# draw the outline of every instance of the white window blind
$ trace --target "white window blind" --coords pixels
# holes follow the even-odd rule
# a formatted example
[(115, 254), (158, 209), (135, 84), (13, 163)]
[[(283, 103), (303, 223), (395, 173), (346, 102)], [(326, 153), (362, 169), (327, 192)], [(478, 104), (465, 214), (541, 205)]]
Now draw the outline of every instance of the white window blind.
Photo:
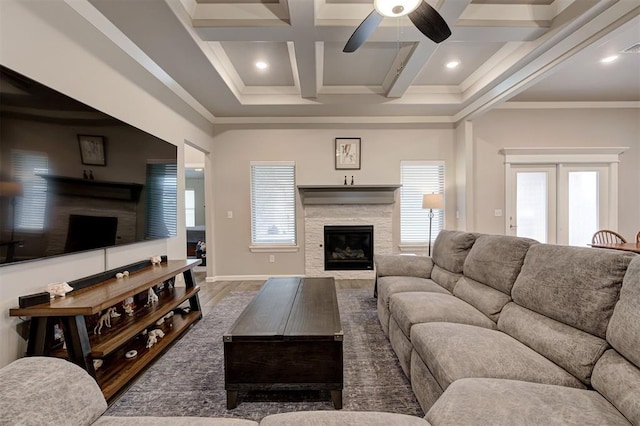
[(177, 167), (176, 163), (167, 163), (157, 162), (157, 163), (147, 163), (146, 190), (147, 188), (147, 219), (146, 234), (147, 238), (164, 238), (177, 236)]
[[(444, 175), (445, 169), (444, 162), (438, 161), (401, 161), (401, 190), (400, 205), (401, 227), (401, 244), (427, 244), (429, 237), (429, 210), (422, 208), (423, 194), (444, 194)], [(433, 211), (434, 215), (432, 223), (431, 241), (434, 241), (438, 234), (444, 227), (444, 209), (437, 209)]]
[(43, 153), (22, 151), (12, 151), (12, 159), (13, 175), (14, 179), (22, 184), (22, 196), (16, 197), (14, 210), (15, 226), (15, 230), (44, 230), (45, 213), (47, 197), (47, 182), (42, 176), (48, 174), (48, 159), (47, 155)]
[(295, 181), (295, 162), (251, 162), (251, 227), (252, 245), (296, 245), (296, 204)]

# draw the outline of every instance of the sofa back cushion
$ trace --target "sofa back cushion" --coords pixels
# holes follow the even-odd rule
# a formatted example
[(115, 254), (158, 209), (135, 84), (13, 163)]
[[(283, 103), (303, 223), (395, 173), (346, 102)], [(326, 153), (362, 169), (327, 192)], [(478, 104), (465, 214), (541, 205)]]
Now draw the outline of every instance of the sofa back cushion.
[(630, 264), (625, 275), (620, 295), (607, 329), (606, 338), (613, 348), (607, 351), (598, 361), (593, 372), (592, 383), (593, 387), (602, 394), (633, 424), (640, 424), (640, 256), (636, 256)]
[(610, 402), (634, 425), (640, 425), (640, 369), (631, 363), (617, 352), (613, 349), (608, 349), (604, 354), (597, 362), (593, 371), (592, 382), (593, 388), (603, 395)]
[(498, 321), (498, 329), (509, 335), (560, 366), (587, 385), (591, 383), (591, 375), (596, 362), (608, 347), (607, 342), (603, 339), (537, 313), (511, 302), (503, 308)]
[(511, 301), (511, 297), (507, 294), (465, 276), (460, 278), (452, 293), (457, 297), (472, 305), (496, 323), (502, 309), (507, 303)]
[(521, 269), (526, 254), (531, 244), (538, 244), (535, 240), (510, 236), (494, 235), (479, 235), (466, 258), (463, 268), (463, 276), (456, 285), (453, 291), (454, 295), (472, 305), (491, 319), (496, 323), (503, 306), (511, 300), (510, 294), (513, 285)]
[(459, 231), (442, 230), (438, 235), (434, 243), (432, 255), (435, 264), (442, 268), (454, 273), (462, 273), (465, 260), (478, 235)]
[(521, 270), (526, 254), (530, 246), (538, 243), (532, 239), (500, 235), (479, 235), (465, 260), (463, 268), (465, 276), (509, 295), (514, 283)]
[(625, 275), (620, 293), (620, 298), (616, 305), (607, 330), (606, 335), (607, 340), (619, 353), (638, 367), (640, 367), (640, 256), (636, 256), (630, 264)]
[(514, 301), (518, 304), (540, 314), (604, 339), (608, 323), (618, 298), (623, 279), (628, 265), (635, 255), (629, 252), (542, 244), (535, 244), (530, 247), (525, 257), (525, 261), (513, 287), (511, 295)]
[(458, 281), (462, 276), (462, 274), (450, 272), (450, 271), (440, 267), (435, 264), (431, 272), (431, 278), (432, 280), (452, 293)]

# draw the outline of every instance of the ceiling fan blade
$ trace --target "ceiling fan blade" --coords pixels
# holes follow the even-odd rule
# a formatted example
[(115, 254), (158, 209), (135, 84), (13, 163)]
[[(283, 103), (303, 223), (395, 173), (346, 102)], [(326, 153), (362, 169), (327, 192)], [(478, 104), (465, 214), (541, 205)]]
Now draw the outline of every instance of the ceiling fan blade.
[(383, 18), (377, 11), (373, 10), (356, 29), (347, 42), (343, 50), (346, 53), (351, 53), (358, 49), (369, 37), (379, 25)]
[(445, 40), (451, 35), (451, 31), (447, 24), (440, 14), (432, 7), (423, 0), (417, 9), (407, 15), (413, 23), (423, 34), (436, 43), (439, 43)]

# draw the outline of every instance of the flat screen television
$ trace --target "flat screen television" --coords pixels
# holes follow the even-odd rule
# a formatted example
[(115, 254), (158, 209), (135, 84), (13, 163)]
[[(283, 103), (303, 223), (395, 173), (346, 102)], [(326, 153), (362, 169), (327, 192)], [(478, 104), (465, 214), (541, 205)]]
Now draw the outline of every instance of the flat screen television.
[(177, 147), (148, 133), (73, 99), (10, 69), (0, 65), (0, 265), (174, 236), (177, 232)]

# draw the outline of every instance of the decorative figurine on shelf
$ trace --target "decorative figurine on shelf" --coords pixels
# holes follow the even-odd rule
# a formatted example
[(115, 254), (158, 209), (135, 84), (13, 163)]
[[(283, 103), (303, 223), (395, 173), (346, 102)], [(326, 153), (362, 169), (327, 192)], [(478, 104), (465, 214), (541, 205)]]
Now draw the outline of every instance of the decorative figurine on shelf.
[(94, 370), (98, 370), (103, 364), (103, 360), (101, 359), (94, 359), (93, 362)]
[(86, 170), (83, 170), (83, 177), (84, 179), (88, 179), (88, 175)]
[(114, 306), (107, 311), (110, 311), (110, 317), (112, 318), (116, 318), (121, 316), (121, 315)]
[(162, 259), (161, 260), (161, 256), (152, 256), (150, 259), (151, 264), (155, 266), (160, 264)]
[(162, 326), (160, 325), (164, 324), (165, 320), (164, 318), (165, 317), (161, 318), (157, 321), (156, 320), (156, 325), (158, 326)]
[(149, 288), (147, 302), (145, 306), (149, 306), (153, 304), (158, 302), (158, 297), (154, 291), (153, 288)]
[(347, 177), (345, 174), (344, 181), (344, 185), (347, 185)]
[(64, 297), (66, 293), (68, 293), (74, 289), (70, 286), (69, 286), (67, 282), (62, 282), (58, 283), (51, 283), (47, 285), (47, 292), (49, 292), (51, 299), (57, 296)]
[(126, 271), (120, 272), (115, 275), (117, 279), (122, 279), (129, 276), (129, 272), (125, 270)]
[(129, 316), (133, 316), (134, 314), (134, 310), (135, 306), (134, 302), (133, 297), (128, 297), (123, 301), (122, 306), (125, 313)]
[(174, 316), (174, 312), (172, 311), (170, 311), (170, 312), (166, 314), (163, 318), (166, 320), (167, 320)]
[(155, 329), (148, 333), (151, 335), (155, 335), (155, 337), (159, 339), (159, 338), (163, 338), (165, 335), (165, 333), (160, 329)]
[(354, 185), (354, 176), (351, 176), (351, 183), (349, 184)]
[(101, 331), (104, 325), (108, 328), (111, 328), (111, 323), (112, 313), (116, 309), (113, 307), (107, 310), (104, 314), (101, 314), (95, 327), (94, 328), (94, 334), (101, 334)]
[(148, 336), (146, 344), (146, 348), (148, 349), (152, 347), (153, 345), (157, 343), (157, 338), (155, 334), (153, 334), (149, 333)]

